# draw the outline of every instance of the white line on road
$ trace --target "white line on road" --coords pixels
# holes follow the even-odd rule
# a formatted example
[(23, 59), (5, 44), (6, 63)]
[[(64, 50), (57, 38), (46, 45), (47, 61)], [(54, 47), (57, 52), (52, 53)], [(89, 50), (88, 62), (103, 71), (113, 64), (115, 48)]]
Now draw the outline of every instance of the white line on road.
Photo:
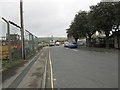
[(73, 49), (70, 50), (77, 51), (79, 50)]
[(65, 49), (69, 50), (67, 49), (74, 51), (79, 51), (77, 49), (73, 49), (65, 48)]

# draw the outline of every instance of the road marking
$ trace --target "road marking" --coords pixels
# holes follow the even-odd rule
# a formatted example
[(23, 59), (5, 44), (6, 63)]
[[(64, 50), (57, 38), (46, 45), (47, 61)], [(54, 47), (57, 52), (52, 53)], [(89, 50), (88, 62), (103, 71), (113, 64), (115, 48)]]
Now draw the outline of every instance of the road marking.
[(56, 81), (55, 77), (54, 80), (55, 81)]
[(79, 50), (73, 49), (70, 50), (77, 51)]
[(77, 51), (79, 50), (74, 49), (66, 48), (64, 48), (68, 50), (69, 49), (70, 50)]
[(52, 63), (50, 55), (50, 49), (49, 51), (49, 55), (50, 67), (50, 73), (51, 77), (50, 75), (51, 81), (51, 86), (52, 90), (54, 90), (54, 83), (53, 76), (53, 72)]

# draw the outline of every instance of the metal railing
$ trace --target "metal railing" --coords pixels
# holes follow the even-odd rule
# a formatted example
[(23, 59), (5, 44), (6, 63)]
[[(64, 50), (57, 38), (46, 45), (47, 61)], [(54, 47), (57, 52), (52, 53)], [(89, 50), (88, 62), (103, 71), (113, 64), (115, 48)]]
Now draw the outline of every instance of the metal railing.
[[(18, 25), (10, 21), (5, 20), (7, 19), (2, 18), (0, 21), (2, 27), (0, 33), (1, 31), (0, 38), (0, 43), (1, 41), (0, 48), (1, 48), (0, 51), (0, 59), (5, 60), (10, 60), (10, 61), (14, 60), (18, 60), (23, 59), (22, 56), (23, 54), (22, 49), (23, 47), (22, 42), (21, 27)], [(39, 48), (38, 44), (38, 40), (37, 36), (33, 35), (32, 33), (27, 30), (24, 30), (24, 51), (25, 51), (24, 55), (26, 59), (33, 55), (38, 49)]]

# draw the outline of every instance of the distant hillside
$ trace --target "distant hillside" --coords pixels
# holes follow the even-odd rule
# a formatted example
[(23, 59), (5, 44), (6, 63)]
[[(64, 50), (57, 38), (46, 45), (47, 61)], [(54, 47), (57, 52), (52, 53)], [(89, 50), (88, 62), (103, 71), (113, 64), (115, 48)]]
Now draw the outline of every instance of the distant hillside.
[(67, 37), (53, 37), (54, 40), (67, 40)]
[[(52, 37), (39, 37), (39, 42), (45, 41), (46, 42), (50, 42), (48, 41), (52, 40)], [(53, 41), (54, 40), (67, 40), (67, 38), (65, 37), (53, 37)]]

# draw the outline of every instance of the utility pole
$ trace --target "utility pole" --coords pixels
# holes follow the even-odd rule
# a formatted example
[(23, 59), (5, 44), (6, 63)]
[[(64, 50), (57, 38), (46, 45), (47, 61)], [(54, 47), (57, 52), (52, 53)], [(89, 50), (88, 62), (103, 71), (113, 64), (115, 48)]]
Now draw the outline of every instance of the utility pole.
[(24, 36), (24, 29), (23, 16), (23, 0), (20, 0), (20, 19), (21, 29), (21, 33), (22, 45), (22, 57), (25, 61), (25, 49)]

